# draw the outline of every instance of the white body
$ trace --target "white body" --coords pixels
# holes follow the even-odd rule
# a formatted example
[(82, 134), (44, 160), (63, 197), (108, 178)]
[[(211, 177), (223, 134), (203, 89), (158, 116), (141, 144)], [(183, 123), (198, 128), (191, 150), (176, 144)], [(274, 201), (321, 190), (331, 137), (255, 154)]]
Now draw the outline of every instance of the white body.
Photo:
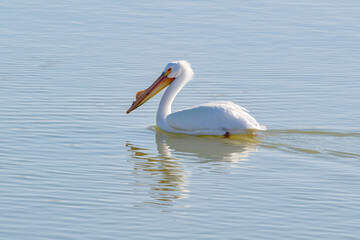
[(227, 132), (231, 135), (250, 133), (259, 130), (266, 130), (266, 126), (261, 126), (248, 112), (247, 110), (231, 102), (225, 102), (225, 101), (202, 104), (197, 107), (187, 109), (171, 113), (171, 106), (174, 99), (178, 93), (193, 77), (193, 72), (189, 63), (185, 61), (179, 61), (177, 62), (169, 63), (165, 69), (171, 67), (173, 70), (170, 75), (176, 79), (171, 83), (161, 99), (157, 113), (157, 124), (159, 128), (167, 132), (176, 133), (183, 133), (193, 135), (223, 135)]

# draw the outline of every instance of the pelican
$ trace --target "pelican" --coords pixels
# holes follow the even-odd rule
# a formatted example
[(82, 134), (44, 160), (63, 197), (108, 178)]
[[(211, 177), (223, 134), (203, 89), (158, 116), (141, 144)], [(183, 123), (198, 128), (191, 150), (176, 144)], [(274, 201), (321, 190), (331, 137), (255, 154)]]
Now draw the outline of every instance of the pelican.
[(156, 119), (157, 126), (164, 131), (172, 133), (180, 133), (192, 135), (215, 135), (229, 137), (230, 135), (247, 134), (252, 134), (256, 131), (261, 130), (266, 130), (266, 126), (261, 126), (248, 112), (245, 108), (239, 106), (231, 102), (223, 101), (213, 102), (202, 104), (196, 107), (190, 108), (172, 113), (171, 110), (172, 103), (176, 96), (185, 85), (193, 78), (194, 74), (190, 64), (187, 61), (181, 60), (168, 63), (161, 74), (153, 84), (148, 88), (142, 91), (137, 92), (136, 98), (131, 107), (127, 110), (127, 114), (142, 105), (166, 87), (169, 86), (162, 97), (158, 109)]

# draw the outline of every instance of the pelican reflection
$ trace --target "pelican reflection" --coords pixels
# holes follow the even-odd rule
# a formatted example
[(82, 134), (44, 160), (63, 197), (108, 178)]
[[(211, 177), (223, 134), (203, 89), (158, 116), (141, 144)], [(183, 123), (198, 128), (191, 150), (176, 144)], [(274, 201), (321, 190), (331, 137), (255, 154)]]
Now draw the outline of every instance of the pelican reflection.
[(188, 177), (199, 165), (194, 166), (189, 164), (200, 163), (206, 167), (218, 167), (219, 163), (228, 167), (241, 167), (243, 163), (247, 163), (248, 159), (250, 153), (257, 151), (257, 138), (253, 136), (244, 136), (237, 138), (232, 138), (228, 139), (220, 137), (202, 137), (187, 135), (167, 133), (159, 129), (155, 129), (156, 135), (157, 153), (152, 153), (151, 149), (142, 148), (135, 146), (128, 141), (126, 145), (134, 162), (135, 186), (147, 186), (150, 195), (152, 199), (150, 203), (162, 205), (172, 205), (178, 199), (184, 198), (188, 197)]

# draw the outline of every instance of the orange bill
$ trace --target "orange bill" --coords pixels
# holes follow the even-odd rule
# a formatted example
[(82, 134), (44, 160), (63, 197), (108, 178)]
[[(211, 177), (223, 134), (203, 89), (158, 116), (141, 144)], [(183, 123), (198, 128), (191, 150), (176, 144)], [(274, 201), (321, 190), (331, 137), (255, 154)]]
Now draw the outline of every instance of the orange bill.
[(143, 104), (153, 97), (163, 89), (173, 82), (172, 81), (176, 78), (169, 78), (166, 76), (170, 73), (168, 72), (166, 73), (162, 73), (154, 83), (148, 88), (144, 90), (137, 92), (136, 96), (136, 100), (134, 101), (133, 102), (132, 106), (128, 109), (126, 113), (129, 114), (129, 113)]

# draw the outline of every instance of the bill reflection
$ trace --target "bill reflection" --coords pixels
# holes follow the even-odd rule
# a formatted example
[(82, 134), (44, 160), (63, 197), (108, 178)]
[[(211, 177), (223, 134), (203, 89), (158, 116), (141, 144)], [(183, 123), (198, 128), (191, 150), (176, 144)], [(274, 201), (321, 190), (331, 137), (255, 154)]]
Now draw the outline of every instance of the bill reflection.
[(165, 145), (163, 149), (159, 148), (159, 152), (164, 152), (157, 155), (150, 154), (148, 149), (136, 147), (130, 143), (125, 144), (131, 153), (131, 156), (134, 160), (134, 169), (133, 174), (136, 175), (135, 185), (141, 187), (145, 185), (149, 194), (152, 199), (149, 203), (161, 205), (171, 205), (175, 200), (187, 197), (187, 191), (186, 189), (188, 173), (179, 159), (172, 157), (168, 153)]

